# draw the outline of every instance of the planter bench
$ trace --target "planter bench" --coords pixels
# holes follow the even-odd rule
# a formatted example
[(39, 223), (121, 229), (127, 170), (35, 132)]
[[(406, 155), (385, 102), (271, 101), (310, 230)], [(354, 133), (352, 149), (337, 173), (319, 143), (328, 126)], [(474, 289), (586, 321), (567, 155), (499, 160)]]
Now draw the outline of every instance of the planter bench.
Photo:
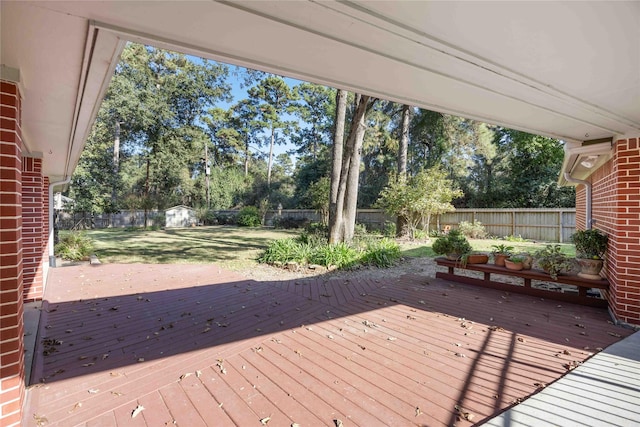
[[(608, 303), (606, 299), (588, 296), (587, 291), (594, 288), (603, 290), (602, 294), (606, 297), (609, 284), (607, 279), (597, 280), (584, 279), (575, 275), (559, 275), (556, 281), (543, 271), (534, 269), (516, 271), (491, 264), (468, 264), (463, 267), (459, 261), (454, 261), (441, 257), (436, 259), (437, 266), (444, 266), (448, 268), (448, 272), (436, 272), (436, 277), (446, 280), (485, 287), (509, 292), (526, 294), (532, 296), (557, 300), (595, 307), (607, 307)], [(532, 280), (568, 285), (577, 288), (577, 292), (564, 292), (532, 287)], [(522, 285), (512, 284), (491, 280), (491, 274), (523, 278)], [(456, 269), (463, 270), (477, 271), (483, 273), (483, 279), (456, 274)]]

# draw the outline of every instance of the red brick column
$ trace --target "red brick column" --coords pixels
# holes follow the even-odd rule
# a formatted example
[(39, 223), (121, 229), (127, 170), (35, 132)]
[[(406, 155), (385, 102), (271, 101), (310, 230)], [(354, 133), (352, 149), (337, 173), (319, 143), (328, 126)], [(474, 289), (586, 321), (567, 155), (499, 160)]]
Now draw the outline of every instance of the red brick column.
[(50, 210), (49, 185), (50, 182), (49, 177), (43, 177), (43, 185), (42, 198), (43, 202), (42, 223), (42, 249), (43, 271), (43, 279), (44, 285), (46, 287), (49, 264), (49, 245), (48, 241), (49, 237), (49, 208)]
[(22, 229), (22, 164), (22, 146), (20, 122), (20, 94), (17, 84), (0, 80), (0, 333), (0, 425), (7, 427), (20, 425), (25, 391), (24, 379), (23, 298)]
[[(610, 221), (615, 221), (611, 229), (609, 251), (607, 259), (610, 267), (608, 274), (612, 285), (610, 307), (615, 316), (623, 322), (640, 325), (640, 147), (638, 138), (617, 141), (611, 167), (611, 174), (616, 178), (609, 185), (615, 193), (615, 217), (608, 216), (601, 221), (608, 226)], [(608, 210), (603, 211), (607, 214)]]
[(24, 289), (23, 301), (28, 302), (41, 300), (43, 295), (43, 206), (43, 190), (42, 159), (27, 157), (22, 159), (22, 230)]
[[(609, 244), (606, 260), (606, 268), (605, 273), (611, 284), (609, 295), (609, 307), (615, 318), (629, 324), (640, 325), (640, 142), (638, 138), (620, 140), (616, 142), (612, 159), (595, 172), (590, 178), (593, 190), (592, 207), (594, 226), (609, 235)], [(577, 212), (584, 211), (584, 203), (577, 198)], [(584, 191), (581, 186), (577, 193), (584, 201)], [(584, 228), (583, 222), (579, 220), (578, 228)]]

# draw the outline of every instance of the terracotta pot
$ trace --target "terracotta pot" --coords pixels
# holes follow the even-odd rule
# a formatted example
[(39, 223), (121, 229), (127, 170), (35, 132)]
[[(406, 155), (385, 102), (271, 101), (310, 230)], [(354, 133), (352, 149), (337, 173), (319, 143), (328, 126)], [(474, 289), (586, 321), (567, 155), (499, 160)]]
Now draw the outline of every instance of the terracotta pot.
[(508, 259), (505, 259), (505, 266), (506, 268), (511, 270), (518, 271), (523, 270), (523, 262), (519, 262), (517, 263), (513, 262)]
[(527, 253), (522, 253), (524, 254), (517, 254), (517, 256), (524, 259), (522, 265), (523, 263), (523, 270), (528, 270), (532, 269), (533, 261), (534, 261), (533, 256)]
[(494, 254), (494, 264), (498, 266), (505, 266), (505, 258), (506, 260), (509, 256), (510, 255), (503, 254)]
[(588, 259), (578, 258), (577, 261), (580, 266), (581, 270), (578, 276), (586, 279), (597, 280), (601, 280), (602, 278), (599, 274), (603, 267), (603, 260), (599, 259)]
[(484, 254), (471, 254), (467, 256), (466, 263), (469, 264), (485, 264), (487, 263), (489, 258), (488, 255)]

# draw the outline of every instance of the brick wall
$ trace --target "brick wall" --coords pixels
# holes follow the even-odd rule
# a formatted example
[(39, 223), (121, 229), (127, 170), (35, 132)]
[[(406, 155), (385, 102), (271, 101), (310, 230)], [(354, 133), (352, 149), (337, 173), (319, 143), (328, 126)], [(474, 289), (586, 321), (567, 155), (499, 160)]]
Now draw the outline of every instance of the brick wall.
[(23, 219), (22, 226), (23, 263), (24, 303), (42, 299), (43, 292), (43, 190), (42, 159), (26, 157), (22, 159), (22, 215)]
[(606, 274), (611, 284), (609, 303), (611, 311), (617, 319), (630, 324), (640, 325), (640, 141), (636, 138), (616, 141), (613, 158), (590, 177), (593, 188), (593, 210), (594, 228), (598, 228), (609, 235), (609, 245), (606, 260)]
[(21, 198), (22, 186), (22, 146), (20, 122), (20, 94), (17, 84), (0, 80), (0, 333), (0, 424), (4, 427), (19, 426), (22, 418), (22, 409), (25, 391), (24, 378), (23, 299), (22, 232), (22, 202)]
[(43, 186), (42, 197), (43, 201), (42, 224), (42, 243), (43, 277), (44, 286), (46, 286), (49, 263), (49, 258), (48, 260), (49, 252), (48, 242), (49, 236), (49, 185), (50, 181), (48, 177), (43, 177)]

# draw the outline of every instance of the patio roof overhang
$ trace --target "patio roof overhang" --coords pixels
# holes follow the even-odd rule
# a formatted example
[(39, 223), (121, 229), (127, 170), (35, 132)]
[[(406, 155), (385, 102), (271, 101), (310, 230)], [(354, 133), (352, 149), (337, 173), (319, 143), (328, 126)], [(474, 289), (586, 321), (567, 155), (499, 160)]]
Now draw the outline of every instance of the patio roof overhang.
[(364, 93), (391, 100), (557, 138), (579, 146), (586, 140), (640, 135), (640, 2), (445, 2), (347, 1), (343, 2), (213, 1), (136, 2), (3, 1), (0, 7), (2, 27), (1, 61), (3, 78), (19, 79), (23, 96), (23, 132), (26, 154), (45, 155), (44, 172), (52, 181), (69, 177), (76, 165), (120, 53), (126, 41), (141, 42), (238, 65), (260, 69), (305, 80)]

